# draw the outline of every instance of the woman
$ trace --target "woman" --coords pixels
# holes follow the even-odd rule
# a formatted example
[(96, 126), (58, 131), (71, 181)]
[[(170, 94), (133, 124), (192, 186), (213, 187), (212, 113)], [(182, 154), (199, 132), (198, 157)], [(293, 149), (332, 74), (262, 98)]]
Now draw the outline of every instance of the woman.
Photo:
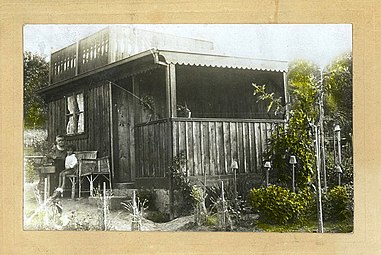
[(58, 187), (59, 173), (65, 169), (65, 159), (67, 154), (66, 147), (65, 137), (61, 135), (57, 135), (55, 141), (55, 143), (48, 154), (47, 157), (52, 160), (55, 167), (55, 173), (51, 174), (50, 185), (50, 194)]

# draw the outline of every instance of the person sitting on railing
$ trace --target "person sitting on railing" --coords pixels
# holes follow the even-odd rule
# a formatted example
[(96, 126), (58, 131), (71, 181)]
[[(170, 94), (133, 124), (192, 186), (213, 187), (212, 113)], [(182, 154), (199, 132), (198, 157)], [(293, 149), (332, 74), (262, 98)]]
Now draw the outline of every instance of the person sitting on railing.
[(68, 145), (67, 148), (67, 155), (65, 159), (65, 170), (59, 173), (59, 186), (56, 190), (56, 191), (61, 193), (61, 196), (63, 196), (63, 189), (65, 185), (66, 176), (69, 175), (73, 174), (76, 172), (76, 168), (78, 164), (78, 161), (74, 153), (75, 149), (75, 146), (73, 145)]

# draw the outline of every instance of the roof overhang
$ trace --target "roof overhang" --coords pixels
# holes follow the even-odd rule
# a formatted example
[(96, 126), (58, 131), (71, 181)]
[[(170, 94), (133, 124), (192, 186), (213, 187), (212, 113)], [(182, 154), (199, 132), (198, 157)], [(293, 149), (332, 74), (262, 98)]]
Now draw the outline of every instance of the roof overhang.
[(155, 52), (159, 55), (159, 59), (164, 58), (164, 62), (168, 64), (186, 65), (193, 66), (213, 67), (222, 68), (228, 68), (247, 69), (264, 71), (281, 72), (287, 72), (288, 68), (288, 62), (286, 61), (271, 60), (259, 59), (236, 57), (221, 55), (215, 55), (199, 53), (187, 52), (183, 52), (163, 50), (156, 50)]
[(151, 49), (126, 58), (118, 61), (73, 77), (50, 85), (39, 90), (38, 93), (43, 94), (60, 88), (69, 83), (75, 82), (92, 75), (99, 74), (106, 72), (112, 74), (111, 70), (118, 70), (120, 66), (131, 63), (136, 63), (143, 59), (151, 57), (149, 62), (152, 64), (166, 65), (170, 64), (207, 67), (224, 68), (244, 69), (275, 72), (287, 72), (288, 68), (288, 62), (284, 61), (256, 59), (237, 57), (222, 55), (215, 55), (202, 53), (184, 52), (165, 50)]

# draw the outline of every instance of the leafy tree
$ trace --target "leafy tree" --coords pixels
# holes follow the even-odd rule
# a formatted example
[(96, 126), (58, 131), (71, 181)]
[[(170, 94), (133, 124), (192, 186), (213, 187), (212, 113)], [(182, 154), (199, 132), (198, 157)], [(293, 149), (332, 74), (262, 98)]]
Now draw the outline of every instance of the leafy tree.
[[(327, 67), (324, 73), (324, 75), (325, 109), (325, 125), (326, 137), (334, 138), (333, 126), (337, 124), (341, 126), (341, 136), (344, 140), (342, 142), (342, 160), (341, 165), (343, 170), (342, 183), (351, 184), (353, 183), (353, 155), (352, 140), (353, 120), (352, 116), (353, 112), (352, 107), (353, 100), (352, 93), (353, 89), (352, 76), (352, 53), (350, 52), (340, 56)], [(331, 185), (337, 184), (337, 173), (334, 172), (335, 164), (333, 157), (333, 151), (327, 154), (327, 170), (328, 180)], [(327, 144), (331, 148), (333, 148), (333, 143), (331, 138)]]
[(344, 137), (351, 139), (352, 129), (352, 104), (353, 100), (352, 95), (353, 86), (352, 81), (352, 53), (346, 53), (335, 60), (331, 65), (327, 67), (324, 76), (324, 87), (326, 96), (325, 107), (326, 114), (330, 117), (328, 124), (340, 124)]
[(46, 113), (46, 107), (44, 102), (41, 97), (36, 94), (36, 91), (49, 84), (48, 83), (49, 66), (45, 59), (39, 55), (33, 54), (30, 52), (24, 52), (24, 76), (23, 83), (24, 87), (23, 89), (24, 93), (23, 97), (24, 101), (24, 126), (27, 128), (32, 128), (43, 127), (45, 123)]
[[(307, 61), (296, 61), (290, 65), (288, 77), (289, 77), (290, 108), (289, 119), (286, 125), (278, 125), (269, 140), (265, 157), (271, 160), (273, 164), (272, 179), (276, 181), (276, 184), (284, 186), (288, 185), (291, 181), (292, 175), (290, 174), (291, 168), (288, 162), (291, 155), (297, 156), (296, 177), (297, 187), (302, 189), (310, 184), (314, 173), (315, 161), (315, 156), (313, 144), (313, 134), (311, 131), (311, 124), (315, 123), (318, 116), (318, 107), (316, 102), (318, 97), (318, 89), (320, 78), (320, 73), (318, 67), (312, 63)], [(280, 100), (273, 100), (272, 96), (266, 92), (265, 85), (259, 86), (254, 84), (254, 94), (258, 96), (260, 100), (266, 100), (271, 101), (268, 109), (276, 112), (282, 108), (285, 112), (285, 106), (280, 107)]]
[[(283, 126), (281, 125), (277, 126), (268, 142), (267, 150), (265, 154), (266, 160), (270, 159), (273, 164), (272, 179), (276, 181), (278, 185), (289, 185), (292, 177), (290, 167), (288, 163), (290, 155), (295, 155), (298, 160), (296, 175), (297, 186), (302, 189), (310, 183), (313, 176), (316, 161), (313, 142), (314, 135), (311, 129), (311, 124), (316, 124), (319, 116), (318, 106), (318, 100), (320, 95), (319, 90), (321, 79), (319, 68), (311, 62), (305, 61), (297, 61), (290, 64), (288, 78), (290, 101), (290, 116), (288, 122)], [(325, 111), (324, 123), (326, 133), (326, 137), (333, 137), (333, 124), (341, 124), (343, 136), (348, 140), (347, 146), (342, 149), (343, 155), (343, 166), (347, 170), (344, 174), (345, 183), (350, 183), (354, 177), (352, 175), (353, 169), (351, 139), (352, 127), (352, 55), (348, 53), (336, 60), (325, 69), (323, 76), (323, 87), (325, 95), (324, 107)], [(280, 100), (274, 97), (272, 93), (266, 93), (266, 85), (260, 86), (253, 84), (254, 88), (254, 95), (258, 96), (258, 100), (268, 101), (269, 105), (268, 110), (276, 112), (285, 112), (286, 106), (282, 105)], [(333, 167), (332, 152), (328, 151), (327, 163), (329, 179), (333, 178), (334, 172)], [(334, 149), (332, 145), (329, 149)]]

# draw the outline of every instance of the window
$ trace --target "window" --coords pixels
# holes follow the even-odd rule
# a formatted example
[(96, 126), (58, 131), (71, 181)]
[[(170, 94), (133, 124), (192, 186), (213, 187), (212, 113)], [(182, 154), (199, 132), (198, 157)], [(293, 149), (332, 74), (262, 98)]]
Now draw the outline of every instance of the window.
[(79, 93), (75, 93), (72, 95), (67, 97), (66, 100), (66, 134), (68, 135), (72, 135), (84, 133), (84, 97), (83, 92)]

